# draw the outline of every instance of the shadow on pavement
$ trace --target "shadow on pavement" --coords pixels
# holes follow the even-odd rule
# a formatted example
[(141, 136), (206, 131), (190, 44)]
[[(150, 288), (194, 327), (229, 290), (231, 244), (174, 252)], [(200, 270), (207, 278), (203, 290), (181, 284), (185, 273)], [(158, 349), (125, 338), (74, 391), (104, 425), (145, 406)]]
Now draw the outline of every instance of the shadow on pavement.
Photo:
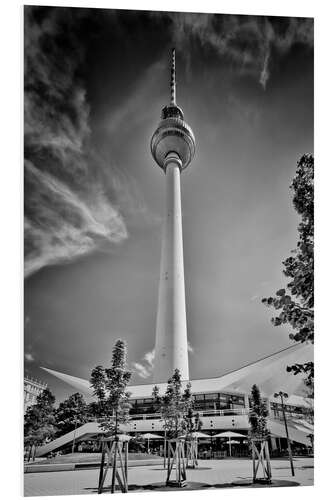
[[(271, 484), (261, 484), (259, 483), (253, 484), (250, 479), (244, 479), (230, 483), (212, 484), (188, 481), (185, 487), (166, 486), (164, 482), (142, 485), (131, 484), (128, 488), (129, 491), (158, 491), (193, 490), (216, 488), (216, 489), (223, 488), (245, 487), (256, 488), (285, 487), (299, 486), (299, 482), (284, 480), (273, 480)], [(103, 488), (102, 493), (109, 493), (112, 485), (110, 485)], [(98, 492), (97, 488), (85, 488), (86, 491), (90, 491), (92, 494)], [(121, 491), (118, 487), (115, 491)]]
[[(185, 470), (190, 471), (207, 470), (212, 470), (212, 467), (203, 467), (197, 466), (199, 467), (191, 468), (193, 467), (189, 467)], [(153, 468), (149, 470), (156, 471), (167, 471), (167, 469), (162, 467), (163, 468)]]

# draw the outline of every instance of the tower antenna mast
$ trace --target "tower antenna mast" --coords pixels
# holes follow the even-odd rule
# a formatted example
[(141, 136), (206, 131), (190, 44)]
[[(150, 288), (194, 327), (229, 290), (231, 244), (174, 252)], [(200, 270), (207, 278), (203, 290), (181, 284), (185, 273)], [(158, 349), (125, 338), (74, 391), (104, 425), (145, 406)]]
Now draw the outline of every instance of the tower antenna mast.
[(176, 105), (176, 71), (175, 52), (175, 48), (173, 48), (172, 51), (171, 73), (171, 105)]

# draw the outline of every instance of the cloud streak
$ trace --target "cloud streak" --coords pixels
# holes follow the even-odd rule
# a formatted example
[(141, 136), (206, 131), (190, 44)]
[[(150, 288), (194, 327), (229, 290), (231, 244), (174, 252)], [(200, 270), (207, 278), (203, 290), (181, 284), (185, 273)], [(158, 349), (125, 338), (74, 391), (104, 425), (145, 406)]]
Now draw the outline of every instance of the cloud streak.
[[(154, 368), (155, 354), (155, 348), (150, 351), (146, 352), (139, 362), (133, 362), (132, 365), (133, 368), (139, 377), (145, 379), (151, 376)], [(188, 341), (188, 352), (192, 354), (194, 350), (193, 346)]]
[(34, 356), (30, 353), (28, 352), (24, 354), (25, 360), (29, 362), (33, 362), (34, 360)]
[(121, 217), (101, 192), (90, 200), (83, 200), (65, 184), (47, 172), (41, 172), (31, 163), (26, 161), (25, 167), (30, 189), (35, 194), (30, 202), (29, 211), (30, 216), (25, 216), (25, 232), (27, 236), (26, 247), (28, 256), (25, 269), (26, 275), (30, 275), (46, 265), (54, 264), (71, 260), (76, 257), (90, 253), (98, 247), (98, 242), (107, 241), (114, 243), (120, 243), (127, 235), (126, 228)]
[(174, 42), (186, 55), (191, 53), (190, 49), (193, 44), (199, 42), (201, 46), (213, 49), (223, 58), (224, 65), (241, 74), (247, 74), (255, 76), (264, 90), (270, 77), (270, 67), (273, 51), (280, 55), (287, 53), (294, 44), (299, 43), (313, 48), (313, 20), (305, 18), (273, 18), (258, 16), (239, 16), (216, 14), (174, 13), (166, 13), (172, 22), (172, 34)]
[(146, 379), (147, 378), (151, 375), (151, 370), (149, 370), (146, 366), (141, 363), (135, 362), (133, 362), (132, 365), (134, 369), (140, 378)]
[(139, 377), (145, 379), (151, 376), (152, 372), (153, 372), (155, 355), (155, 349), (151, 349), (153, 350), (146, 352), (139, 362), (134, 362), (132, 363), (132, 367)]
[(120, 212), (117, 194), (115, 175), (111, 167), (105, 168), (93, 149), (89, 124), (89, 108), (84, 87), (77, 74), (84, 57), (82, 46), (75, 34), (75, 27), (80, 24), (80, 14), (74, 24), (71, 16), (62, 9), (49, 9), (43, 16), (32, 7), (27, 7), (25, 13), (25, 178), (25, 276), (29, 276), (45, 266), (69, 261), (92, 252), (104, 245), (121, 243), (128, 236), (125, 222)]

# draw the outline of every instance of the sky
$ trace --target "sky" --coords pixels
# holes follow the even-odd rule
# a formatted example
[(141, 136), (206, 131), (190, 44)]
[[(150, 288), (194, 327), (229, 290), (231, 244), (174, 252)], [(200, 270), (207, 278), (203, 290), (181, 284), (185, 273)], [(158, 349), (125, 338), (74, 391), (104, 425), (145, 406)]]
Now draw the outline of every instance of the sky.
[(73, 392), (72, 388), (41, 370), (41, 366), (88, 379), (93, 366), (109, 364), (115, 339), (122, 338), (128, 342), (128, 355), (134, 383), (150, 383), (153, 363), (165, 177), (150, 155), (150, 140), (160, 118), (161, 109), (169, 100), (170, 48), (176, 47), (177, 99), (196, 138), (196, 156), (182, 175), (184, 254), (190, 373), (192, 379), (214, 377), (291, 345), (288, 327), (274, 327), (270, 322), (273, 312), (260, 302), (287, 283), (282, 271), (282, 262), (296, 246), (298, 217), (292, 205), (291, 181), (301, 154), (313, 152), (313, 19), (86, 9), (25, 7), (24, 24), (25, 38), (25, 163), (24, 230), (25, 234), (24, 333), (26, 373), (47, 382), (59, 401)]

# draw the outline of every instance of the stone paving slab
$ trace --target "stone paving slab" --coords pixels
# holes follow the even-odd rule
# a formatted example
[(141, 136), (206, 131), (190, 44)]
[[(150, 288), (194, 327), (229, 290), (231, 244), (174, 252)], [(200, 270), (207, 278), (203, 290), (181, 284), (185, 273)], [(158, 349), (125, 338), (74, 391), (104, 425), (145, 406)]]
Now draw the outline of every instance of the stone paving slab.
[[(24, 481), (24, 496), (30, 496), (77, 495), (97, 493), (97, 487), (99, 470), (95, 469), (69, 471), (33, 473), (25, 474)], [(200, 460), (198, 469), (187, 469), (187, 478), (190, 487), (182, 489), (226, 488), (231, 487), (254, 487), (246, 484), (251, 483), (252, 465), (251, 460), (225, 460)], [(273, 486), (313, 485), (313, 458), (296, 458), (294, 462), (295, 470), (295, 477), (292, 477), (288, 460), (272, 460)], [(129, 491), (154, 491), (165, 490), (164, 484), (167, 472), (159, 465), (134, 467), (129, 470)], [(105, 484), (104, 492), (109, 494), (110, 475), (108, 475)]]

